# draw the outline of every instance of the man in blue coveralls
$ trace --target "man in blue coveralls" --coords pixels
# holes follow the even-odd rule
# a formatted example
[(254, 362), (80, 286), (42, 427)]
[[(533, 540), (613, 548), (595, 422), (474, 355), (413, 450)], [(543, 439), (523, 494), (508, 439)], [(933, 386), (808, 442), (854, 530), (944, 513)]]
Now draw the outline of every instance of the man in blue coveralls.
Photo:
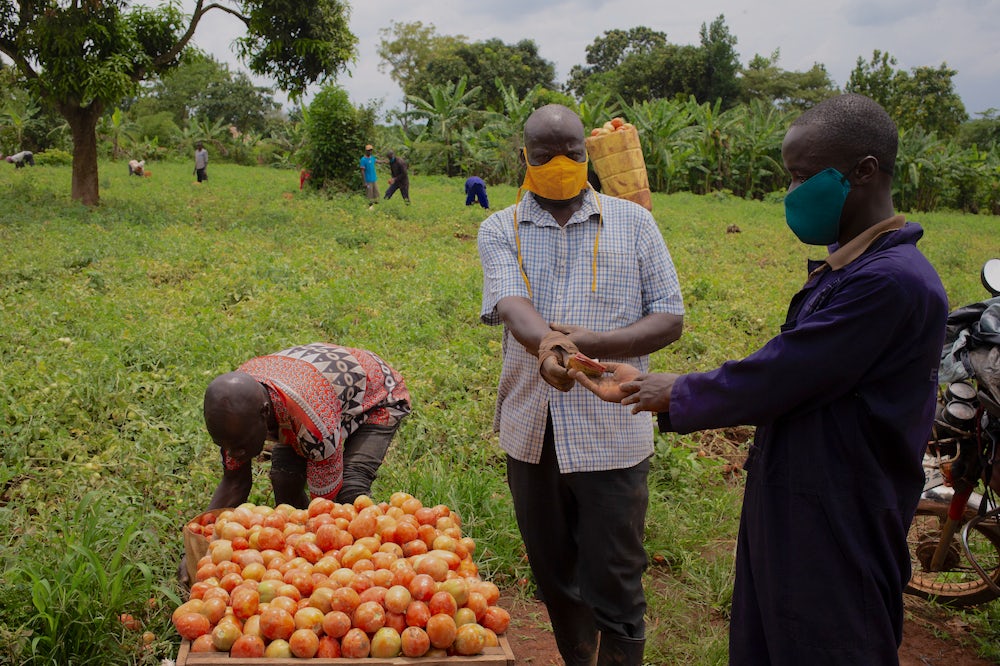
[(479, 176), (472, 176), (466, 180), (465, 184), (466, 202), (466, 206), (470, 206), (474, 203), (478, 202), (483, 209), (489, 209), (489, 202), (485, 182)]
[(922, 458), (934, 413), (938, 366), (947, 314), (947, 298), (936, 272), (916, 246), (923, 229), (894, 214), (890, 191), (898, 140), (897, 128), (883, 108), (863, 95), (849, 94), (828, 99), (802, 114), (789, 128), (782, 146), (783, 161), (791, 179), (785, 201), (786, 222), (804, 244), (830, 246), (825, 260), (809, 262), (806, 284), (793, 298), (780, 333), (752, 355), (705, 373), (645, 374), (623, 364), (607, 363), (611, 373), (596, 382), (573, 370), (570, 375), (603, 398), (657, 413), (660, 429), (683, 433), (746, 423), (757, 427), (746, 465), (748, 473), (738, 539), (730, 637), (730, 663), (744, 665), (897, 664), (903, 621), (902, 591), (911, 573), (906, 537), (923, 486)]

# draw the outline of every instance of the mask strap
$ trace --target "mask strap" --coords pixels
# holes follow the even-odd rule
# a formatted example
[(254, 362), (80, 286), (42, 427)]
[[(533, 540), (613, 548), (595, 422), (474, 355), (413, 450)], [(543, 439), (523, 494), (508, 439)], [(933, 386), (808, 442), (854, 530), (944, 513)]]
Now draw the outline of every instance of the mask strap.
[[(522, 196), (523, 188), (519, 188), (517, 194), (513, 216), (513, 220), (518, 267), (522, 278), (528, 290), (529, 297), (533, 295), (530, 282), (523, 267), (523, 258), (519, 235), (519, 228), (517, 216), (520, 201)], [(597, 266), (600, 232), (603, 225), (603, 208), (599, 197), (592, 185), (588, 182), (587, 187), (593, 194), (599, 216), (598, 225), (595, 238), (592, 261), (592, 292), (596, 292), (597, 276)]]
[(597, 264), (599, 243), (600, 231), (603, 224), (603, 214), (601, 201), (596, 191), (588, 180), (587, 187), (592, 193), (596, 203), (599, 215), (598, 225), (595, 238), (592, 262), (592, 292), (596, 292), (597, 274)]
[(520, 201), (522, 196), (523, 188), (519, 187), (515, 203), (513, 218), (518, 267), (522, 278), (527, 288), (530, 298), (532, 294), (530, 282), (523, 268), (523, 257), (521, 251), (521, 246), (519, 236), (519, 230), (517, 216)]

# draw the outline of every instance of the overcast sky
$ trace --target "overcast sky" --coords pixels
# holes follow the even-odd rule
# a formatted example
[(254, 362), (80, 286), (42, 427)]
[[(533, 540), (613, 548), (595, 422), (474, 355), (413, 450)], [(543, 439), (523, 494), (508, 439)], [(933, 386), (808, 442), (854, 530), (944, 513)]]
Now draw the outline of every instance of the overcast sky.
[[(555, 64), (558, 83), (564, 83), (571, 66), (585, 64), (586, 47), (607, 30), (645, 26), (666, 33), (669, 43), (699, 45), (699, 29), (722, 14), (731, 34), (737, 38), (736, 50), (744, 66), (755, 54), (768, 55), (780, 48), (779, 68), (805, 72), (816, 62), (824, 65), (836, 85), (843, 88), (860, 55), (868, 62), (876, 48), (897, 58), (897, 68), (908, 70), (921, 66), (938, 67), (942, 62), (959, 73), (952, 79), (970, 117), (989, 108), (1000, 109), (1000, 0), (767, 0), (758, 3), (741, 0), (705, 0), (684, 3), (659, 0), (591, 0), (559, 1), (537, 0), (413, 0), (357, 0), (352, 3), (350, 27), (359, 40), (358, 60), (339, 81), (356, 104), (382, 99), (385, 109), (401, 106), (401, 92), (389, 76), (378, 71), (379, 60), (376, 51), (380, 31), (392, 22), (422, 21), (444, 35), (465, 35), (471, 42), (497, 37), (509, 45), (526, 38), (536, 41), (541, 56)], [(241, 35), (241, 23), (218, 10), (210, 12), (196, 32), (195, 43), (222, 61), (243, 70), (232, 54), (232, 40)], [(183, 0), (185, 11), (190, 11), (193, 1)]]

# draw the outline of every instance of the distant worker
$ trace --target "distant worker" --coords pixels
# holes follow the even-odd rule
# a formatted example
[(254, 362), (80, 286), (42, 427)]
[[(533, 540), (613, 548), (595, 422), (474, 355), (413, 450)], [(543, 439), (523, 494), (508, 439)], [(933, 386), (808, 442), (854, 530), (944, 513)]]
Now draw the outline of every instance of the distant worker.
[(196, 145), (195, 158), (195, 173), (197, 178), (197, 182), (201, 183), (207, 179), (208, 152), (204, 147), (202, 142), (198, 142)]
[(410, 205), (409, 188), (408, 163), (402, 158), (398, 156), (391, 150), (386, 152), (388, 166), (390, 169), (389, 187), (387, 188), (384, 199), (389, 200), (398, 189), (406, 204)]
[(32, 151), (21, 151), (21, 152), (5, 157), (6, 161), (15, 165), (15, 168), (23, 168), (27, 164), (31, 166), (35, 165)]
[(477, 201), (483, 209), (489, 209), (489, 204), (485, 182), (477, 176), (472, 176), (466, 180), (465, 184), (466, 202), (466, 206), (470, 206)]
[(143, 176), (145, 164), (145, 160), (139, 161), (134, 159), (129, 161), (128, 165), (129, 169), (129, 176)]
[(373, 152), (373, 146), (369, 144), (365, 146), (365, 154), (360, 158), (359, 163), (366, 189), (366, 195), (369, 201), (369, 210), (372, 210), (379, 200), (379, 194), (377, 184), (377, 178), (376, 167), (377, 159)]

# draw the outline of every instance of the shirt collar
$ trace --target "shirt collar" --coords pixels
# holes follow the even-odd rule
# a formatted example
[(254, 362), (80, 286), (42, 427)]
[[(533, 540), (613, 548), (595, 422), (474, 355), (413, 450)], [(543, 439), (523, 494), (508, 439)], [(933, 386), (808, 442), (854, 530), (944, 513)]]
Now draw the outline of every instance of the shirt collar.
[[(522, 207), (518, 217), (520, 221), (533, 224), (537, 226), (559, 226), (551, 215), (539, 205), (533, 193), (529, 191), (525, 191), (520, 203)], [(600, 217), (601, 211), (597, 204), (596, 197), (601, 196), (594, 190), (590, 189), (589, 193), (584, 197), (581, 207), (575, 212), (566, 225), (581, 223)]]
[(867, 251), (875, 241), (887, 234), (901, 229), (905, 224), (905, 219), (903, 215), (895, 215), (866, 229), (860, 234), (843, 245), (827, 256), (815, 269), (810, 272), (809, 279), (813, 278), (827, 270), (835, 271), (842, 269), (854, 261)]

